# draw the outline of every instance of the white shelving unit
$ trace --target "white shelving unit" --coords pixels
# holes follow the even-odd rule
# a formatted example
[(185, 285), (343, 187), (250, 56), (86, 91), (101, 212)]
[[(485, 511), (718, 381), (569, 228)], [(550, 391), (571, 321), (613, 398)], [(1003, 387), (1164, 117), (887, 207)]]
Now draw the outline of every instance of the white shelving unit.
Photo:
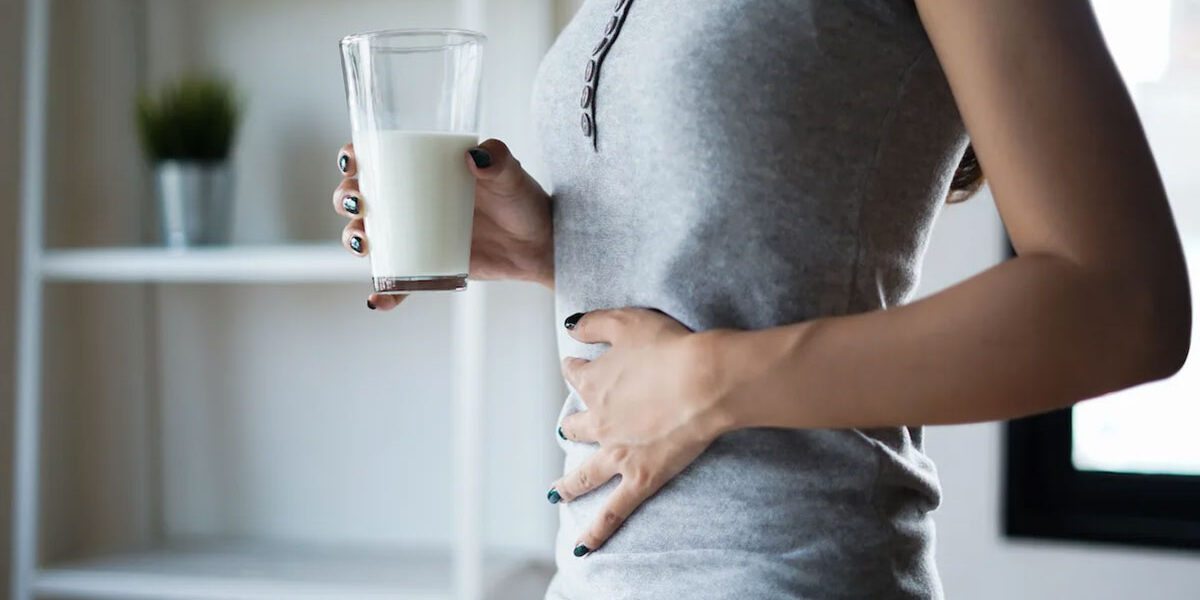
[[(19, 282), (16, 391), (11, 600), (31, 600), (37, 597), (76, 598), (200, 600), (333, 599), (436, 599), (477, 600), (500, 590), (508, 597), (535, 597), (542, 593), (548, 574), (543, 566), (482, 555), (480, 411), (483, 391), (482, 330), (485, 286), (473, 285), (469, 291), (454, 296), (455, 324), (454, 472), (455, 532), (453, 546), (432, 551), (360, 548), (306, 548), (237, 540), (221, 540), (180, 544), (169, 540), (151, 551), (104, 555), (73, 563), (43, 565), (38, 563), (43, 287), (54, 282), (239, 284), (364, 282), (369, 275), (366, 261), (355, 259), (335, 245), (250, 246), (174, 251), (159, 247), (46, 249), (44, 228), (50, 15), (50, 0), (31, 0), (27, 3), (23, 139), (21, 245)], [(457, 0), (461, 27), (483, 30), (483, 0)]]
[(343, 248), (330, 244), (217, 247), (181, 250), (153, 247), (126, 247), (47, 250), (42, 255), (39, 270), (44, 281), (139, 282), (188, 283), (362, 283), (370, 277), (367, 261), (350, 256)]

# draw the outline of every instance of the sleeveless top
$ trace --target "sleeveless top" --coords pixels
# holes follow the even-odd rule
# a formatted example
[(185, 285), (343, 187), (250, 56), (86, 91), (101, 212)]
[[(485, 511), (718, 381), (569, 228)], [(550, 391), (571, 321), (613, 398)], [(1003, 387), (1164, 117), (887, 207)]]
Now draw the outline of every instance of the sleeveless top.
[[(915, 285), (927, 238), (968, 139), (943, 72), (911, 2), (898, 0), (587, 0), (544, 58), (534, 88), (534, 112), (549, 169), (554, 222), (557, 318), (593, 309), (632, 306), (657, 308), (696, 331), (714, 328), (762, 329), (826, 316), (877, 310), (905, 302)], [(744, 429), (721, 436), (697, 460), (640, 507), (601, 549), (580, 559), (572, 555), (575, 540), (595, 519), (616, 481), (572, 502), (560, 503), (555, 575), (546, 596), (550, 600), (872, 598), (939, 598), (942, 594), (933, 559), (934, 528), (930, 514), (941, 501), (935, 468), (923, 451), (919, 426), (844, 430)], [(593, 359), (607, 347), (576, 342), (559, 326), (559, 353)], [(564, 470), (573, 470), (599, 446), (557, 439), (565, 455)], [(565, 401), (560, 417), (586, 408), (573, 391)]]

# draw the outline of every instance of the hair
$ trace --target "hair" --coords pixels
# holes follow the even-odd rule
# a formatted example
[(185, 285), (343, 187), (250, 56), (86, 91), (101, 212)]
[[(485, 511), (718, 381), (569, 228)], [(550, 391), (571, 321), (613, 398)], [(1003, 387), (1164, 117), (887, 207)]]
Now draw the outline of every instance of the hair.
[(952, 178), (947, 203), (956, 203), (964, 201), (978, 191), (985, 181), (984, 174), (972, 146), (969, 142)]

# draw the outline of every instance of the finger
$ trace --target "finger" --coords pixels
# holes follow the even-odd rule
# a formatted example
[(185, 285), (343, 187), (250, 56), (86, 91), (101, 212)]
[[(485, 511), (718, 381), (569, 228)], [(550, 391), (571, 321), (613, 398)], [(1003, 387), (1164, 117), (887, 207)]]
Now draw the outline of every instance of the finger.
[(585, 385), (586, 369), (591, 361), (576, 357), (565, 357), (562, 361), (562, 371), (565, 381), (582, 397)]
[(344, 145), (339, 151), (337, 158), (337, 165), (339, 170), (343, 175), (348, 177), (356, 174), (356, 159), (352, 143)]
[(584, 443), (593, 443), (598, 441), (598, 437), (595, 426), (595, 421), (591, 416), (590, 411), (581, 411), (569, 415), (563, 418), (560, 428), (563, 437), (567, 440)]
[(345, 247), (354, 254), (358, 256), (367, 256), (368, 250), (364, 222), (363, 218), (355, 218), (343, 229), (342, 238), (342, 242)]
[(593, 454), (581, 464), (578, 468), (555, 481), (547, 495), (548, 500), (553, 503), (560, 501), (569, 502), (599, 487), (609, 481), (617, 474), (615, 462), (611, 460), (610, 455), (602, 450)]
[(521, 186), (525, 183), (525, 173), (519, 161), (513, 156), (505, 143), (495, 139), (489, 139), (469, 151), (466, 161), (468, 168), (478, 181), (489, 186), (492, 191), (502, 195), (515, 193), (521, 190)]
[(357, 179), (349, 178), (344, 178), (332, 195), (332, 202), (336, 213), (352, 218), (362, 215), (363, 205)]
[(407, 294), (394, 294), (372, 293), (368, 298), (366, 303), (368, 308), (372, 310), (388, 311), (396, 307), (407, 298)]
[(651, 495), (623, 477), (622, 481), (612, 493), (598, 517), (577, 541), (574, 551), (575, 556), (582, 557), (600, 548), (624, 523), (633, 512)]
[(576, 313), (568, 317), (564, 322), (564, 327), (568, 330), (568, 334), (576, 340), (586, 343), (608, 343), (614, 345), (621, 343), (630, 329), (637, 327), (637, 322), (643, 318), (644, 309), (628, 308), (619, 309), (603, 309), (582, 313)]

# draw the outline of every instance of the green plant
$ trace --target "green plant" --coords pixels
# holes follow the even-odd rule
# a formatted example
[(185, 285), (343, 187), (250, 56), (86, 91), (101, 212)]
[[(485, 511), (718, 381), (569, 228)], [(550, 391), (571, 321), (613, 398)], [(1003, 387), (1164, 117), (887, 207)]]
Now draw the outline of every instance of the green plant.
[(136, 120), (143, 149), (151, 161), (175, 160), (222, 161), (229, 155), (240, 116), (241, 109), (233, 85), (222, 79), (204, 76), (194, 76), (182, 79), (175, 84), (166, 86), (154, 94), (144, 93), (139, 96), (136, 106)]

